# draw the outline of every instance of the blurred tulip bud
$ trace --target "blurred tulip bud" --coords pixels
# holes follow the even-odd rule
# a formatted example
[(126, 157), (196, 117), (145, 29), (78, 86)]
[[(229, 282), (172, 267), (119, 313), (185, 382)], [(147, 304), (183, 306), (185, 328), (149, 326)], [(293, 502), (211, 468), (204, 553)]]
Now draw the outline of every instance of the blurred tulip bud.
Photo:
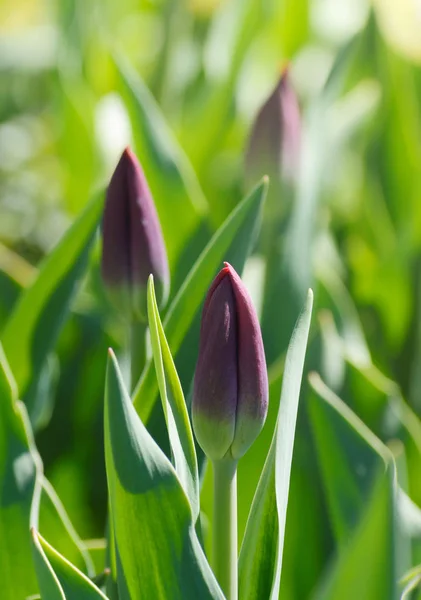
[(229, 264), (225, 262), (225, 266), (217, 275), (208, 292), (203, 309), (198, 360), (195, 373), (192, 408), (193, 426), (198, 442), (207, 456), (213, 460), (219, 460), (226, 456), (236, 460), (242, 457), (261, 431), (266, 417), (268, 404), (268, 379), (262, 338), (257, 316), (248, 293), (239, 276)]
[(245, 159), (246, 175), (252, 183), (264, 174), (268, 174), (272, 178), (282, 178), (288, 180), (294, 180), (297, 175), (299, 164), (301, 126), (300, 111), (298, 101), (286, 68), (283, 72), (277, 85), (260, 110), (253, 124)]
[(169, 271), (166, 250), (156, 209), (142, 169), (136, 157), (128, 147), (123, 153), (111, 179), (106, 196), (103, 220), (102, 276), (108, 292), (118, 309), (135, 320), (145, 320), (147, 312), (147, 283), (150, 273), (154, 276), (155, 287), (158, 304), (162, 306), (166, 301), (169, 289)]

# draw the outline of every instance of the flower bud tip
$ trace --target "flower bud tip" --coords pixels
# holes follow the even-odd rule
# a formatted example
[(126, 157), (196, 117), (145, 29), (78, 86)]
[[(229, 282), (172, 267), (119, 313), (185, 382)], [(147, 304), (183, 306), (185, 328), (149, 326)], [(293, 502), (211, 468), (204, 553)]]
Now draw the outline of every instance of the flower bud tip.
[(215, 278), (208, 292), (204, 305), (202, 317), (199, 354), (194, 381), (192, 412), (194, 430), (198, 441), (207, 456), (214, 461), (228, 456), (236, 461), (244, 454), (260, 432), (266, 417), (268, 401), (268, 385), (263, 343), (257, 317), (248, 293), (240, 278), (231, 265), (225, 261), (223, 268)]

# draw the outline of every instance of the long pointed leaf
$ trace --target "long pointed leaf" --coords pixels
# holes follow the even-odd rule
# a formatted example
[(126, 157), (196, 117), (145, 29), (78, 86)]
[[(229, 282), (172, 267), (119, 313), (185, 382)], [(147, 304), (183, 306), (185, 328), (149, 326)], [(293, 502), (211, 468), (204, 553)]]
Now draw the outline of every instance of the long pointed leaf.
[(35, 564), (42, 598), (46, 600), (90, 600), (101, 599), (106, 600), (106, 596), (82, 573), (52, 547), (34, 528), (32, 532)]
[(160, 318), (154, 290), (153, 279), (151, 275), (148, 282), (148, 316), (154, 362), (162, 401), (175, 468), (192, 508), (194, 520), (198, 518), (200, 510), (198, 469), (192, 430), (182, 389), (165, 335)]
[(285, 534), (289, 487), (299, 396), (312, 311), (313, 295), (309, 289), (306, 305), (296, 324), (287, 353), (277, 423), (270, 449), (252, 505), (240, 554), (239, 565), (239, 581), (240, 597), (245, 600), (265, 598), (277, 599), (279, 595), (283, 548)]
[(410, 539), (402, 534), (398, 526), (396, 470), (392, 454), (347, 405), (325, 386), (317, 374), (312, 374), (309, 381), (315, 393), (310, 402), (310, 415), (316, 435), (316, 445), (333, 526), (338, 536), (337, 556), (316, 593), (315, 599), (334, 600), (339, 596), (345, 600), (357, 597), (376, 600), (397, 598), (397, 581), (410, 566)]
[[(47, 357), (54, 345), (68, 310), (70, 302), (76, 288), (76, 284), (86, 267), (90, 250), (99, 221), (102, 207), (102, 196), (98, 195), (91, 202), (51, 253), (46, 258), (40, 268), (38, 276), (32, 285), (24, 291), (3, 332), (2, 341), (7, 358), (17, 383), (20, 397), (24, 399), (26, 394), (34, 393), (39, 375)], [(32, 422), (36, 417), (33, 411), (34, 407), (27, 405)]]
[(39, 482), (42, 468), (41, 462), (33, 446), (33, 442), (30, 438), (29, 425), (24, 406), (16, 400), (17, 388), (0, 345), (0, 551), (1, 597), (5, 600), (13, 600), (24, 597), (37, 591), (37, 583), (33, 566), (30, 536), (30, 522), (32, 516), (36, 521), (40, 486)]
[(117, 578), (121, 600), (136, 599), (213, 599), (222, 599), (223, 595), (206, 560), (195, 533), (191, 509), (175, 470), (147, 431), (137, 414), (126, 390), (115, 357), (111, 352), (107, 372), (105, 411), (105, 443), (106, 465), (111, 511), (117, 550)]

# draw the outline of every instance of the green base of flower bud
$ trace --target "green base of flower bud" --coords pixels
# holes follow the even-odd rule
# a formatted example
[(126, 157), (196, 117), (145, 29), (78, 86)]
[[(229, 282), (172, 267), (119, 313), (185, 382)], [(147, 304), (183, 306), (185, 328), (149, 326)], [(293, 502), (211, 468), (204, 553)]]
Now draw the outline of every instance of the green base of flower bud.
[(195, 406), (193, 404), (192, 417), (193, 425), (196, 438), (200, 446), (207, 457), (213, 461), (217, 461), (223, 459), (229, 451), (234, 437), (235, 421), (235, 416), (230, 420), (213, 418), (203, 414), (199, 410), (195, 410)]

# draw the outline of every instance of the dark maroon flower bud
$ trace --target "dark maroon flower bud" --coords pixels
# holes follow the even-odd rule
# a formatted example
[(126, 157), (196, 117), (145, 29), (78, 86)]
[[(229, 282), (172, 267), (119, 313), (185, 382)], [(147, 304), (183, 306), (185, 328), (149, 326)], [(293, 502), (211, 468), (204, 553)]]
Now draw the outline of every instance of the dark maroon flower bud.
[(156, 209), (142, 169), (136, 157), (128, 147), (123, 153), (111, 179), (107, 192), (103, 220), (102, 277), (109, 293), (119, 310), (126, 313), (132, 319), (146, 320), (146, 305), (147, 283), (150, 273), (154, 277), (156, 296), (160, 307), (166, 302), (169, 289), (169, 271), (166, 250)]
[(287, 68), (285, 68), (275, 88), (260, 110), (253, 124), (246, 154), (246, 175), (254, 181), (264, 174), (268, 174), (272, 178), (281, 177), (288, 180), (295, 179), (297, 175), (299, 164), (301, 129), (300, 109), (296, 95), (290, 81)]
[(247, 450), (260, 432), (266, 418), (268, 403), (268, 384), (266, 364), (263, 343), (258, 319), (249, 295), (239, 276), (229, 264), (225, 263), (224, 267), (216, 277), (209, 290), (203, 309), (198, 360), (195, 373), (192, 408), (192, 417), (195, 434), (200, 445), (208, 457), (213, 460), (218, 460), (226, 456), (238, 460)]

